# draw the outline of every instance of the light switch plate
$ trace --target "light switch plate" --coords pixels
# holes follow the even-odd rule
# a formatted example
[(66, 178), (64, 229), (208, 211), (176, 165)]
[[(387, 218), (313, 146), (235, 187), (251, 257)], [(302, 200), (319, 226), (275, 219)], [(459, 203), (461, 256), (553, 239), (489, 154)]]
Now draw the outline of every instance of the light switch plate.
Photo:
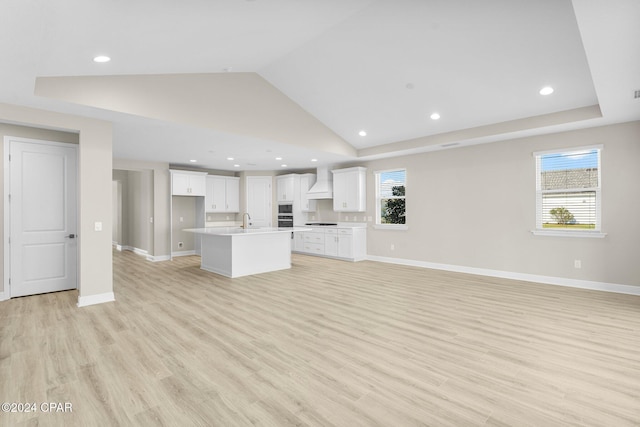
[(103, 226), (102, 222), (95, 222), (94, 225), (94, 230), (98, 232), (102, 231), (102, 226)]

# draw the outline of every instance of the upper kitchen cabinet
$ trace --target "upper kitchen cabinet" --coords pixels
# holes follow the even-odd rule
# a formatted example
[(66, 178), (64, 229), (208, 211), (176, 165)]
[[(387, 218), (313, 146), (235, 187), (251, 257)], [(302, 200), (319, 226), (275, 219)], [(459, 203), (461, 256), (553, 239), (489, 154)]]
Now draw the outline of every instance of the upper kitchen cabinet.
[(300, 177), (300, 192), (301, 208), (302, 212), (316, 212), (316, 206), (317, 200), (309, 199), (307, 193), (310, 188), (315, 184), (316, 180), (316, 174), (302, 174)]
[(366, 168), (360, 167), (354, 167), (352, 168), (333, 170), (333, 209), (337, 212), (364, 212), (366, 209)]
[(172, 195), (179, 196), (206, 196), (206, 172), (182, 171), (170, 170), (171, 176), (171, 181)]
[(293, 203), (295, 195), (294, 193), (295, 187), (295, 181), (296, 175), (292, 174), (289, 175), (276, 176), (276, 188), (277, 202), (288, 202)]
[(239, 177), (208, 175), (206, 179), (205, 211), (209, 213), (235, 213), (239, 212)]

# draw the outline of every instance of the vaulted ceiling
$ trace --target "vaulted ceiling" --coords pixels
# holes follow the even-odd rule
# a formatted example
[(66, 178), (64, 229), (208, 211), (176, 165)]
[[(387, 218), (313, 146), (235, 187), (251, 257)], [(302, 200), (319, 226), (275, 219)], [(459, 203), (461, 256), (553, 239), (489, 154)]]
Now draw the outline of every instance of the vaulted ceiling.
[[(640, 32), (636, 23), (640, 16), (640, 3), (636, 0), (482, 0), (183, 0), (140, 0), (129, 2), (94, 0), (2, 0), (0, 19), (0, 101), (104, 119), (114, 122), (114, 157), (187, 164), (194, 159), (199, 167), (234, 170), (294, 169), (413, 153), (640, 119), (640, 100), (633, 97), (640, 88)], [(94, 63), (95, 55), (109, 55), (110, 63)], [(555, 91), (543, 97), (538, 91), (548, 85)]]

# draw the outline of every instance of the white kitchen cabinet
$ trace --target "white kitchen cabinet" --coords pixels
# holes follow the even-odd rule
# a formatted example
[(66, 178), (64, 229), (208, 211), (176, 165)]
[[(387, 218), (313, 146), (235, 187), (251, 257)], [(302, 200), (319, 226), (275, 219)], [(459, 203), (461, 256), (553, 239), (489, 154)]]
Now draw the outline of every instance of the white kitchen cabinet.
[(325, 254), (324, 249), (325, 251), (324, 246), (323, 244), (315, 243), (311, 243), (305, 242), (304, 245), (303, 252), (305, 253), (317, 255), (323, 255)]
[(354, 167), (345, 169), (333, 170), (333, 210), (337, 212), (364, 212), (366, 209), (366, 168), (360, 167)]
[(310, 188), (315, 184), (316, 180), (316, 174), (302, 174), (300, 177), (300, 190), (301, 212), (315, 212), (316, 210), (317, 200), (309, 199), (307, 193)]
[(276, 176), (276, 188), (277, 202), (289, 202), (293, 203), (295, 195), (295, 180), (296, 176), (292, 174), (288, 175)]
[(293, 250), (299, 252), (303, 252), (304, 246), (304, 233), (302, 232), (294, 232)]
[(338, 244), (337, 229), (326, 229), (325, 232), (325, 241), (324, 254), (328, 256), (338, 256)]
[(206, 196), (206, 177), (207, 173), (205, 172), (181, 171), (171, 170), (171, 181), (172, 195), (177, 196)]
[(303, 239), (305, 243), (311, 243), (324, 245), (325, 241), (325, 233), (322, 231), (315, 231), (315, 228), (314, 231), (310, 232), (303, 232)]
[(327, 230), (325, 236), (325, 255), (341, 258), (354, 258), (353, 248), (352, 241), (353, 243), (352, 230), (350, 229), (334, 229), (332, 230)]
[(294, 251), (311, 255), (323, 256), (352, 261), (358, 261), (366, 259), (366, 228), (360, 227), (328, 228), (315, 227), (311, 231), (298, 233), (302, 236), (298, 237), (303, 244), (294, 245)]
[(236, 177), (227, 177), (225, 185), (226, 195), (226, 200), (228, 212), (233, 212), (237, 213), (240, 212), (240, 178)]
[(239, 178), (235, 177), (208, 175), (206, 179), (205, 212), (210, 213), (235, 213), (239, 212)]
[(225, 178), (221, 176), (206, 176), (206, 183), (205, 210), (207, 212), (223, 212), (226, 206), (226, 190), (225, 188), (226, 184)]
[(337, 243), (337, 256), (341, 258), (355, 258), (355, 254), (354, 254), (352, 230), (345, 230), (341, 229), (338, 230)]

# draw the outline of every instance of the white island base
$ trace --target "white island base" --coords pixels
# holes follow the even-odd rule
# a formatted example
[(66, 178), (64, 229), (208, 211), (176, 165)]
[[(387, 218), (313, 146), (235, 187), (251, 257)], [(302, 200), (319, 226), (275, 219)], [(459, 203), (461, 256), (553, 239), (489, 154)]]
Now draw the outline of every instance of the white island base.
[(201, 235), (201, 269), (232, 278), (286, 269), (291, 268), (291, 229), (286, 230), (270, 228), (249, 229), (227, 228), (203, 228), (185, 230)]

